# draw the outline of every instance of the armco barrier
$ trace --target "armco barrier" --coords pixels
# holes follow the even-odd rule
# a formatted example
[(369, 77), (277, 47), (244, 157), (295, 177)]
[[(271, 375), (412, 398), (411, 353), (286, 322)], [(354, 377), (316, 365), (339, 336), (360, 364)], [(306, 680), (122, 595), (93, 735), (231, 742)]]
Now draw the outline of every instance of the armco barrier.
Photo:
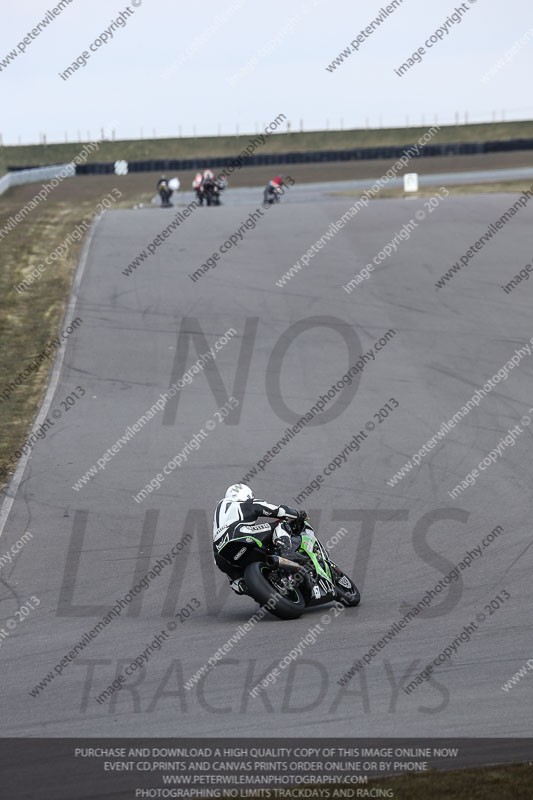
[[(129, 172), (162, 172), (180, 170), (190, 170), (210, 168), (220, 168), (238, 165), (254, 166), (380, 159), (390, 160), (400, 158), (409, 147), (414, 148), (414, 144), (402, 146), (379, 146), (371, 148), (359, 148), (339, 150), (307, 151), (281, 153), (255, 154), (242, 159), (237, 156), (211, 157), (180, 159), (154, 159), (142, 161), (128, 161)], [(533, 150), (533, 139), (516, 139), (503, 141), (428, 144), (420, 148), (419, 155), (413, 158), (466, 155), (517, 150)], [(98, 174), (113, 173), (114, 163), (87, 163), (76, 166), (76, 174)]]
[(28, 183), (44, 181), (59, 177), (73, 177), (77, 174), (75, 165), (71, 163), (63, 164), (43, 167), (27, 168), (9, 172), (0, 179), (0, 195), (13, 186)]
[(8, 174), (3, 176), (0, 179), (0, 195), (1, 195), (10, 188), (11, 184), (11, 176), (12, 175)]
[[(156, 159), (128, 162), (128, 172), (159, 172), (242, 166), (256, 166), (382, 159), (389, 160), (400, 158), (412, 145), (402, 146), (383, 146), (337, 150), (305, 151), (282, 153), (254, 154), (242, 159), (238, 156), (208, 157), (181, 159)], [(419, 154), (412, 158), (466, 155), (524, 150), (533, 150), (533, 138), (480, 142), (464, 142), (428, 144), (420, 148)], [(19, 183), (56, 177), (54, 170), (58, 171), (65, 167), (72, 168), (72, 174), (109, 174), (114, 172), (114, 162), (92, 162), (76, 165), (63, 165), (30, 169), (13, 166), (9, 167), (10, 173), (0, 179), (0, 195), (8, 186)]]

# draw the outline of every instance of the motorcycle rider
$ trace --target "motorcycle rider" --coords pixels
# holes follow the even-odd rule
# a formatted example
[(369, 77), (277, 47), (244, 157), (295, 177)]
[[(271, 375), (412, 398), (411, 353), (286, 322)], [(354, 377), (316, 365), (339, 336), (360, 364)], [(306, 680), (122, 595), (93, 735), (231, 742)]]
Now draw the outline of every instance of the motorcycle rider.
[(214, 173), (209, 169), (205, 169), (202, 176), (202, 188), (204, 189), (214, 187), (215, 183)]
[(201, 205), (203, 201), (202, 182), (202, 177), (203, 177), (201, 172), (197, 172), (194, 179), (192, 183), (192, 187), (195, 191), (196, 197), (200, 204)]
[(173, 193), (169, 186), (169, 182), (166, 175), (162, 175), (157, 184), (157, 191), (160, 196), (163, 205), (170, 205), (170, 198)]
[[(213, 544), (215, 565), (229, 577), (231, 588), (238, 594), (246, 594), (246, 588), (242, 575), (242, 569), (222, 557), (219, 552), (228, 540), (253, 536), (268, 544), (273, 543), (279, 556), (298, 561), (302, 560), (295, 547), (289, 529), (278, 519), (297, 520), (303, 522), (307, 517), (305, 510), (298, 511), (284, 505), (276, 505), (254, 498), (252, 489), (245, 484), (235, 484), (228, 487), (224, 498), (219, 501), (214, 512), (213, 529)], [(277, 517), (276, 522), (256, 524), (259, 517)]]
[(264, 202), (269, 204), (273, 203), (276, 197), (283, 193), (283, 186), (285, 185), (283, 180), (283, 176), (278, 175), (271, 180), (265, 188), (264, 193)]
[(201, 191), (202, 198), (206, 198), (206, 202), (209, 202), (207, 196), (210, 195), (215, 205), (219, 205), (219, 186), (211, 169), (205, 169), (202, 176)]

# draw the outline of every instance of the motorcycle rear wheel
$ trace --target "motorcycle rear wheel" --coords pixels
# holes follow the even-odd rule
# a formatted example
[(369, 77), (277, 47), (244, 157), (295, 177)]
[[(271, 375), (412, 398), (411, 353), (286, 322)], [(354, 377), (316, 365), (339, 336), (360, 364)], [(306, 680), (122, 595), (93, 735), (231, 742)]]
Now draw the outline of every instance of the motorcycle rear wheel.
[[(297, 587), (293, 587), (289, 595), (283, 595), (269, 579), (266, 575), (277, 572), (262, 562), (253, 562), (244, 569), (244, 580), (247, 586), (249, 593), (261, 606), (265, 606), (273, 615), (284, 620), (299, 618), (305, 608), (305, 601), (301, 592)], [(267, 602), (272, 601), (267, 607)]]

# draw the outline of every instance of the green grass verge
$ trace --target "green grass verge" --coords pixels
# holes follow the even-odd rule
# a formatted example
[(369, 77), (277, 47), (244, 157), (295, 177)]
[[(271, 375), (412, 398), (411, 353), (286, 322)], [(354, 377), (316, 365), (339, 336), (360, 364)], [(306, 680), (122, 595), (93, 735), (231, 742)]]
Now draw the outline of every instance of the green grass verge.
[[(390, 797), (396, 800), (533, 800), (533, 768), (528, 765), (510, 765), (444, 772), (440, 771), (431, 771), (427, 773), (369, 780), (368, 784), (330, 785), (327, 789), (309, 784), (301, 785), (315, 790), (314, 798), (334, 798), (334, 788), (352, 791), (351, 797)], [(288, 788), (278, 791), (271, 787), (270, 798), (290, 797)], [(296, 798), (300, 796), (297, 789), (292, 797)], [(371, 789), (379, 790), (371, 795)], [(269, 796), (265, 793), (263, 797)]]
[[(121, 158), (130, 161), (160, 158), (183, 158), (236, 155), (246, 147), (255, 134), (237, 136), (101, 141), (98, 150), (88, 156), (89, 162), (110, 162)], [(370, 147), (384, 145), (405, 145), (417, 142), (432, 125), (407, 128), (357, 129), (342, 131), (322, 131), (283, 133), (276, 133), (267, 137), (265, 143), (259, 147), (258, 152), (266, 153)], [(533, 121), (506, 122), (464, 125), (443, 125), (432, 139), (432, 143), (465, 142), (533, 138)], [(23, 166), (42, 165), (70, 162), (83, 148), (82, 141), (59, 144), (0, 147), (0, 175), (4, 173), (9, 165)]]
[[(448, 185), (445, 187), (452, 195), (471, 194), (512, 193), (520, 194), (527, 189), (531, 191), (531, 181), (525, 180), (517, 180), (508, 182), (494, 183), (466, 184)], [(437, 188), (437, 184), (433, 186), (422, 187), (418, 192), (411, 192), (405, 193), (401, 187), (390, 189), (382, 189), (375, 199), (405, 198), (419, 198), (430, 197), (434, 195)], [(328, 192), (328, 196), (334, 196), (357, 197), (361, 196), (362, 191), (350, 191)]]
[[(95, 185), (94, 197), (74, 202), (51, 195), (48, 200), (37, 207), (11, 232), (1, 241), (0, 289), (0, 394), (43, 350), (50, 341), (58, 334), (72, 280), (73, 273), (81, 248), (81, 242), (73, 242), (66, 253), (45, 269), (40, 278), (21, 294), (14, 288), (55, 250), (77, 226), (94, 211), (96, 202), (102, 198), (101, 187)], [(8, 399), (0, 399), (0, 486), (4, 485), (17, 463), (16, 452), (26, 438), (41, 403), (51, 363), (49, 359), (43, 361), (38, 370), (30, 373), (12, 392)], [(25, 204), (23, 198), (27, 192), (36, 193), (35, 184), (9, 191), (9, 196), (0, 197), (0, 227)]]
[(432, 771), (425, 774), (407, 775), (380, 780), (375, 783), (378, 787), (392, 789), (395, 800), (532, 800), (533, 768), (528, 765), (511, 765), (505, 766), (453, 771), (448, 772)]

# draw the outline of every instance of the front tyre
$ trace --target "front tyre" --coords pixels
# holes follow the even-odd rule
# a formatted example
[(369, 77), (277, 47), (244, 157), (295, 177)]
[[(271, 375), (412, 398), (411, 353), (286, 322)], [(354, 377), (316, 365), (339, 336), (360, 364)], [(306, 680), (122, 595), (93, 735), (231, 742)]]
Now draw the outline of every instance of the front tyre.
[(266, 607), (272, 614), (280, 619), (295, 619), (300, 617), (305, 607), (305, 601), (299, 589), (295, 586), (288, 589), (285, 585), (278, 569), (274, 569), (261, 562), (252, 562), (244, 569), (244, 579), (250, 595), (262, 606)]
[(343, 586), (336, 582), (337, 599), (346, 607), (355, 607), (359, 605), (361, 598), (359, 591), (353, 581), (347, 576), (343, 574), (341, 580), (345, 585)]

